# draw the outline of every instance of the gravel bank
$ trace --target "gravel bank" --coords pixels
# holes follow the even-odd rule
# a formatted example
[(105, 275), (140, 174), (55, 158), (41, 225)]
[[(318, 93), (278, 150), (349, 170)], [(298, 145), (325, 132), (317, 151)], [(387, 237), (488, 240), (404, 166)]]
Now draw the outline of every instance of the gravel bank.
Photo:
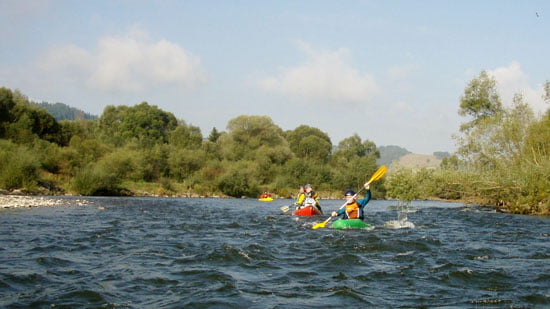
[(9, 208), (32, 207), (52, 207), (61, 206), (76, 205), (80, 206), (85, 205), (92, 204), (93, 202), (77, 199), (58, 199), (54, 197), (32, 196), (10, 195), (0, 195), (0, 208)]

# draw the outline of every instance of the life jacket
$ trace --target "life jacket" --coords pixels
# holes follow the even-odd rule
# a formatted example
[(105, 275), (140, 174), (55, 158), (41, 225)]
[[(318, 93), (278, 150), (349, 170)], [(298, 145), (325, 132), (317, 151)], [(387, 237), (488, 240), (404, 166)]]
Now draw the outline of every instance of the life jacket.
[(295, 203), (297, 205), (303, 206), (302, 205), (304, 204), (305, 198), (305, 193), (302, 192), (301, 194), (300, 192)]
[(314, 205), (319, 206), (318, 198), (318, 194), (316, 192), (312, 191), (310, 193), (306, 192), (304, 193), (306, 198), (309, 198), (314, 200)]
[(355, 219), (359, 218), (360, 212), (360, 205), (356, 202), (358, 201), (355, 201), (350, 204), (346, 204), (345, 207), (345, 212), (348, 219)]
[(315, 207), (316, 203), (316, 200), (310, 197), (306, 197), (304, 201), (304, 205), (314, 205)]

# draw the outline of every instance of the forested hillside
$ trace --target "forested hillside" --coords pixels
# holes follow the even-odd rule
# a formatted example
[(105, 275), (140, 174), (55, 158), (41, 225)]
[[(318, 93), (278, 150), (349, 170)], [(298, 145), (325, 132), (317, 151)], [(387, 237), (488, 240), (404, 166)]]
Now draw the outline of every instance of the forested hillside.
[(81, 110), (67, 105), (62, 103), (54, 103), (42, 102), (40, 103), (32, 101), (28, 101), (33, 105), (44, 109), (50, 113), (57, 121), (66, 120), (75, 120), (86, 119), (88, 120), (97, 119), (98, 117), (85, 112)]

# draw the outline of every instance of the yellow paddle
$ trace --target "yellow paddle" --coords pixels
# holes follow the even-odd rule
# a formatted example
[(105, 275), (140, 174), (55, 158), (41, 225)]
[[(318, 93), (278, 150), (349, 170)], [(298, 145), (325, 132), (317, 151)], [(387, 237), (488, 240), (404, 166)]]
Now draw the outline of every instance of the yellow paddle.
[[(375, 181), (380, 179), (386, 172), (388, 168), (384, 165), (382, 165), (371, 177), (368, 182), (366, 182), (363, 186), (351, 199), (355, 198), (366, 186)], [(332, 216), (330, 217), (324, 221), (313, 226), (312, 229), (324, 228), (329, 221), (331, 220)], [(339, 209), (343, 208), (347, 203), (347, 201), (339, 208)]]

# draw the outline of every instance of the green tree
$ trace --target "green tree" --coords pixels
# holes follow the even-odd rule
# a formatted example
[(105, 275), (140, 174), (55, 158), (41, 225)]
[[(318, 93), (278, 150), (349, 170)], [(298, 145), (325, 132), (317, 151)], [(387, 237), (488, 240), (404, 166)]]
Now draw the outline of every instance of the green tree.
[(305, 125), (301, 125), (293, 130), (287, 131), (284, 135), (289, 144), (290, 148), (295, 155), (299, 157), (311, 159), (323, 162), (327, 161), (332, 151), (332, 143), (328, 135), (319, 129)]
[(376, 146), (374, 142), (367, 140), (362, 142), (360, 137), (356, 133), (354, 135), (341, 141), (338, 145), (338, 149), (335, 154), (335, 156), (342, 157), (348, 160), (358, 157), (364, 157), (369, 156), (375, 159), (380, 158), (380, 153)]
[(224, 158), (235, 161), (254, 157), (254, 152), (262, 146), (271, 147), (282, 146), (286, 142), (282, 136), (282, 129), (273, 123), (273, 121), (267, 116), (253, 116), (241, 115), (229, 121), (227, 127), (228, 132), (220, 137), (219, 141)]
[(358, 134), (354, 135), (341, 141), (338, 145), (338, 149), (331, 158), (331, 165), (334, 170), (334, 175), (333, 186), (341, 189), (350, 188), (354, 188), (361, 185), (367, 181), (371, 174), (375, 172), (377, 168), (376, 160), (380, 157), (380, 153), (373, 141), (368, 140), (362, 141)]
[(5, 138), (6, 126), (11, 123), (13, 119), (12, 110), (15, 105), (15, 101), (14, 100), (12, 91), (6, 88), (2, 87), (0, 90), (0, 138)]
[(115, 107), (113, 106), (107, 106), (99, 120), (99, 125), (103, 139), (108, 142), (116, 146), (120, 146), (134, 139), (138, 141), (141, 146), (148, 147), (157, 144), (167, 143), (170, 134), (177, 126), (177, 120), (173, 114), (168, 112), (163, 111), (156, 106), (151, 106), (145, 101), (140, 104), (132, 107), (122, 106)]
[(498, 95), (496, 80), (483, 70), (478, 77), (474, 78), (468, 85), (463, 95), (460, 100), (460, 104), (459, 115), (464, 116), (470, 116), (474, 119), (470, 122), (464, 123), (461, 127), (461, 131), (466, 131), (477, 124), (484, 119), (493, 117), (503, 111), (503, 109), (499, 94)]
[(95, 139), (84, 139), (78, 136), (74, 136), (72, 137), (68, 147), (63, 148), (60, 155), (63, 163), (61, 170), (66, 174), (73, 177), (80, 169), (89, 164), (97, 161), (106, 153), (111, 149)]
[(170, 144), (179, 148), (192, 149), (196, 149), (201, 146), (203, 137), (199, 127), (188, 125), (183, 121), (180, 121), (180, 123), (169, 135), (169, 142)]
[(0, 137), (11, 139), (18, 143), (31, 143), (38, 138), (53, 142), (59, 143), (61, 139), (60, 126), (54, 118), (49, 113), (42, 109), (30, 105), (26, 96), (18, 91), (13, 92), (6, 88), (0, 88)]
[(174, 177), (177, 181), (182, 181), (192, 176), (195, 172), (199, 170), (204, 166), (205, 162), (206, 155), (203, 150), (177, 149), (169, 152), (168, 159), (168, 165), (170, 172), (170, 176)]
[(61, 127), (54, 117), (44, 110), (36, 107), (25, 104), (16, 104), (12, 109), (13, 121), (6, 127), (8, 138), (20, 143), (30, 143), (36, 138), (43, 139), (52, 142), (61, 143), (62, 140)]
[(209, 141), (214, 143), (217, 142), (217, 141), (221, 135), (222, 134), (217, 131), (216, 127), (213, 127), (213, 128), (208, 138), (208, 142)]

